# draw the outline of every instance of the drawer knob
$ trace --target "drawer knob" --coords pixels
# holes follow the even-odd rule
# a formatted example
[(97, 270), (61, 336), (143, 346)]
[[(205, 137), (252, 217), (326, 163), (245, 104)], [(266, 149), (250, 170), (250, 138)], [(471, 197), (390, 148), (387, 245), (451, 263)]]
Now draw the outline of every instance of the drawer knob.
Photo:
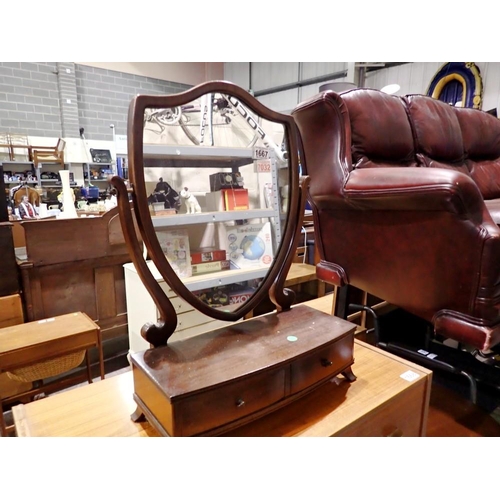
[(333, 364), (332, 361), (329, 360), (325, 358), (322, 358), (321, 361), (321, 365), (324, 367), (328, 367), (332, 365)]
[(245, 405), (245, 401), (241, 398), (236, 401), (236, 407), (239, 408)]

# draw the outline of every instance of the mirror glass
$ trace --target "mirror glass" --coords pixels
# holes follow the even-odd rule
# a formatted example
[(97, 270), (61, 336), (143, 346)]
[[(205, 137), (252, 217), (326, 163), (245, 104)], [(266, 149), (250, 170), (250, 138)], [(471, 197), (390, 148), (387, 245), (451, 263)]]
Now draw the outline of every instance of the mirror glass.
[[(269, 274), (282, 241), (287, 222), (290, 177), (285, 124), (261, 117), (250, 104), (239, 97), (223, 93), (207, 93), (194, 100), (170, 107), (165, 106), (165, 100), (147, 104), (143, 112), (142, 141), (135, 150), (142, 149), (142, 162), (146, 198), (149, 212), (158, 243), (170, 266), (190, 294), (190, 301), (198, 308), (200, 302), (222, 312), (235, 312), (254, 295)], [(153, 273), (161, 282), (162, 278), (152, 264)]]

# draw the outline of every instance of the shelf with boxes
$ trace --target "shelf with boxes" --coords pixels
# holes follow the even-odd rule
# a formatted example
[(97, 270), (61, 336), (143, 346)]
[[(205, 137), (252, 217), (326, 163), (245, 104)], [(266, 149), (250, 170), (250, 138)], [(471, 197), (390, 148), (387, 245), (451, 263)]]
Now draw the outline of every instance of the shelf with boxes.
[[(34, 168), (34, 162), (15, 160), (17, 161), (6, 161), (2, 162), (3, 177), (5, 186), (6, 196), (15, 211), (19, 202), (19, 193), (22, 189), (38, 210), (39, 203), (43, 203), (51, 206), (59, 204), (57, 197), (61, 193), (62, 185), (59, 173), (61, 165), (52, 163), (39, 163), (38, 168)], [(78, 185), (74, 178), (74, 173), (70, 170), (70, 186), (76, 188)], [(69, 170), (72, 166), (69, 164), (65, 164), (65, 170)]]
[[(58, 173), (60, 166), (53, 163), (44, 164), (43, 162), (38, 164), (38, 168), (35, 168), (33, 162), (13, 161), (2, 161), (4, 177), (4, 181), (6, 185), (10, 185), (22, 183), (34, 186), (60, 186), (61, 182)], [(76, 186), (71, 172), (71, 183)], [(65, 169), (69, 168), (69, 164), (65, 164)]]
[[(183, 186), (173, 207), (167, 198), (162, 209), (171, 209), (170, 215), (156, 215), (154, 209), (152, 220), (160, 243), (172, 266), (174, 257), (168, 246), (172, 238), (180, 237), (193, 249), (206, 249), (226, 251), (228, 268), (217, 268), (217, 264), (205, 268), (223, 271), (258, 269), (265, 273), (273, 258), (273, 249), (277, 248), (281, 238), (280, 204), (278, 198), (276, 162), (272, 162), (273, 166), (264, 180), (255, 169), (253, 148), (231, 148), (176, 146), (144, 144), (144, 166), (153, 170), (159, 167), (165, 169), (168, 176), (172, 172), (178, 177)], [(174, 181), (167, 182), (161, 177), (153, 192), (173, 190)], [(175, 269), (182, 278), (192, 276), (191, 262), (186, 261), (181, 269)], [(271, 184), (271, 195), (267, 197), (263, 184)], [(195, 183), (195, 194), (191, 193), (187, 183)], [(203, 197), (201, 204), (197, 197)], [(260, 180), (271, 181), (265, 183)]]
[(110, 176), (115, 175), (114, 163), (100, 164), (90, 163), (85, 166), (84, 172), (84, 180), (87, 181), (93, 182), (97, 181), (108, 182)]
[(115, 162), (109, 149), (100, 149), (90, 148), (89, 151), (91, 161), (86, 163), (83, 170), (84, 181), (88, 184), (92, 184), (94, 182), (105, 183), (109, 182), (109, 177), (116, 175), (116, 171)]

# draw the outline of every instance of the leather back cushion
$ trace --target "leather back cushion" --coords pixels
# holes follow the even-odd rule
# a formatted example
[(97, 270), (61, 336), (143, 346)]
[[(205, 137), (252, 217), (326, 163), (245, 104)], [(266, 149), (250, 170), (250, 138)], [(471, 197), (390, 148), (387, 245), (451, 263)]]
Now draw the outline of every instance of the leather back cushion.
[(350, 119), (352, 147), (352, 163), (354, 168), (417, 166), (414, 152), (412, 131), (404, 105), (400, 98), (386, 94), (376, 90), (366, 89), (355, 89), (340, 94), (348, 110)]
[(458, 169), (469, 176), (469, 171), (465, 162), (461, 128), (453, 107), (448, 104), (427, 96), (419, 95), (409, 95), (403, 98), (406, 104), (413, 129), (417, 157), (422, 166), (429, 167)]
[(456, 108), (455, 112), (461, 128), (466, 159), (467, 164), (472, 177), (486, 200), (500, 198), (500, 120), (489, 114), (479, 110), (464, 108)]

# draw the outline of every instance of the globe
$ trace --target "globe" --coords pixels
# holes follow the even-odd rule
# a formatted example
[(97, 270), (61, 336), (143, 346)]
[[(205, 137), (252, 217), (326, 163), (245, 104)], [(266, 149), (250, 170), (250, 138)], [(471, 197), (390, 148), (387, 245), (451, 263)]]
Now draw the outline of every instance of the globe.
[(263, 240), (259, 236), (253, 235), (248, 235), (243, 238), (240, 247), (242, 251), (242, 255), (249, 260), (257, 260), (261, 258), (265, 251), (265, 245)]

